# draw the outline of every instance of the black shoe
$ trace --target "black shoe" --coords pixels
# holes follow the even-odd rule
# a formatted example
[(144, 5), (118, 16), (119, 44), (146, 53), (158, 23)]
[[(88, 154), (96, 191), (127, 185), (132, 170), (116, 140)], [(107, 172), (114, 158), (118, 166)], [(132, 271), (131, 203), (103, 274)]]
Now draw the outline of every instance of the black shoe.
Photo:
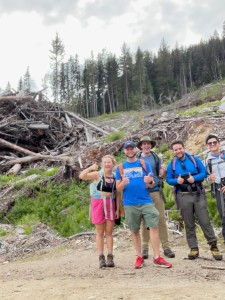
[(99, 267), (102, 268), (106, 267), (106, 264), (105, 257), (102, 253), (102, 255), (99, 255)]
[(210, 245), (210, 249), (214, 259), (217, 260), (222, 260), (223, 257), (219, 250), (217, 246), (217, 242), (212, 242)]
[(188, 258), (191, 260), (196, 259), (199, 255), (199, 249), (197, 248), (191, 248), (191, 250), (189, 254), (188, 253)]
[(115, 265), (113, 259), (113, 255), (112, 254), (108, 254), (107, 257), (107, 262), (106, 263), (107, 267), (115, 267)]
[(148, 253), (148, 249), (144, 249), (143, 251), (142, 249), (142, 256), (144, 259), (148, 259), (148, 255), (149, 257)]
[(164, 255), (168, 257), (169, 258), (174, 258), (175, 257), (175, 253), (169, 248), (168, 248), (164, 250)]

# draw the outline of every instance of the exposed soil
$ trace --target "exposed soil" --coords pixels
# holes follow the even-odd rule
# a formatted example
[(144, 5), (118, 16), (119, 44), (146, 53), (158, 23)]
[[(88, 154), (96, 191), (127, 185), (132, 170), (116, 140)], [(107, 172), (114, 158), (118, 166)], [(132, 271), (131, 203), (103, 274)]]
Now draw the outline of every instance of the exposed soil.
[[(201, 258), (191, 261), (186, 259), (188, 250), (184, 237), (177, 234), (171, 234), (170, 239), (177, 257), (169, 260), (174, 263), (171, 269), (154, 268), (152, 264), (152, 258), (145, 260), (145, 267), (136, 271), (133, 267), (135, 258), (133, 246), (129, 230), (115, 229), (115, 236), (114, 251), (116, 267), (112, 268), (99, 269), (94, 235), (80, 236), (67, 241), (55, 247), (50, 247), (15, 261), (2, 261), (0, 269), (1, 299), (44, 299), (102, 299), (111, 300), (122, 299), (126, 300), (135, 299), (174, 299), (178, 300), (185, 299), (224, 299), (225, 269), (225, 248), (222, 244), (220, 247), (224, 255), (224, 259), (220, 261), (213, 260), (205, 240), (200, 243), (200, 250)], [(209, 269), (214, 267), (222, 269)]]

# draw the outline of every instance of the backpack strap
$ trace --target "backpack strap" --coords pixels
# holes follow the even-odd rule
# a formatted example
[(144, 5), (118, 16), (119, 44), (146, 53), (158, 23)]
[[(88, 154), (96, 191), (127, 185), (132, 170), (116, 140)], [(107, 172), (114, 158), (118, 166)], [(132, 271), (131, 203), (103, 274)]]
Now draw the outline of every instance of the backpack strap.
[[(154, 151), (150, 151), (154, 159), (156, 166), (156, 173), (158, 177), (159, 175), (159, 170), (160, 168), (159, 163), (160, 161), (158, 156)], [(140, 161), (142, 160), (141, 157), (142, 151), (139, 151), (136, 156), (136, 157), (140, 159)], [(145, 171), (146, 171), (146, 170), (144, 167)]]
[(151, 155), (152, 154), (155, 161), (156, 167), (156, 173), (159, 178), (160, 163), (159, 165), (160, 161), (158, 155), (153, 151), (151, 151)]
[(121, 163), (118, 165), (121, 178), (122, 178), (123, 174), (123, 163)]
[(143, 159), (139, 159), (140, 162), (142, 167), (145, 171), (146, 173), (147, 171), (147, 170), (145, 162)]

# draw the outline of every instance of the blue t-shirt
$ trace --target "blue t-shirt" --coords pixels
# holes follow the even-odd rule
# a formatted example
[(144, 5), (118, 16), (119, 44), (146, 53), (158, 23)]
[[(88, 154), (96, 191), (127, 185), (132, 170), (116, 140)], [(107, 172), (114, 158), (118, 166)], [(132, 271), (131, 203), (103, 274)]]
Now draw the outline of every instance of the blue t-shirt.
[[(146, 204), (149, 203), (153, 203), (148, 190), (146, 187), (146, 183), (144, 181), (144, 176), (145, 176), (152, 172), (151, 165), (147, 162), (145, 162), (146, 166), (147, 172), (144, 170), (140, 162), (140, 160), (136, 160), (135, 162), (129, 162), (127, 161), (123, 163), (123, 173), (124, 177), (129, 177), (130, 182), (124, 187), (123, 194), (123, 205), (131, 206), (136, 205)], [(116, 172), (116, 180), (121, 180), (121, 177), (119, 167), (117, 167)]]

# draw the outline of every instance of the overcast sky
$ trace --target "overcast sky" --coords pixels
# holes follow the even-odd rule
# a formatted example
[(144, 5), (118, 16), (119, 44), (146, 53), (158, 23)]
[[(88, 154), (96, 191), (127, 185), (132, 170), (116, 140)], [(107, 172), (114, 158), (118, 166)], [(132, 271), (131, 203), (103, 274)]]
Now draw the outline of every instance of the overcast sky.
[(225, 0), (60, 0), (0, 0), (0, 87), (5, 88), (8, 80), (16, 90), (20, 76), (24, 75), (28, 66), (32, 77), (41, 88), (41, 80), (49, 69), (51, 43), (57, 31), (64, 44), (67, 58), (71, 55), (78, 54), (81, 63), (90, 56), (92, 49), (95, 56), (104, 48), (119, 56), (124, 41), (133, 53), (139, 45), (142, 50), (157, 52), (163, 37), (172, 50), (178, 42), (179, 47), (199, 43), (201, 39), (206, 40), (212, 35), (216, 29), (221, 36), (223, 24), (225, 20)]

